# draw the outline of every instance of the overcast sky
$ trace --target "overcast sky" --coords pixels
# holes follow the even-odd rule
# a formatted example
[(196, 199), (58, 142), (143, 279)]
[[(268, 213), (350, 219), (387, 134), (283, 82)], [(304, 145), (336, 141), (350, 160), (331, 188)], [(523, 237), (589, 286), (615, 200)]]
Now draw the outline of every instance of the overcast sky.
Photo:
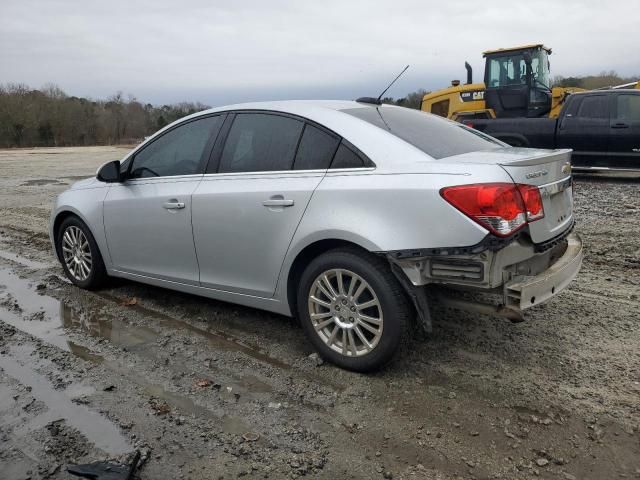
[(551, 75), (584, 75), (612, 69), (623, 75), (640, 74), (640, 0), (627, 0), (619, 4), (603, 0), (467, 1), (395, 0), (391, 1), (277, 0), (195, 1), (133, 0), (83, 1), (61, 0), (0, 0), (0, 83), (21, 82), (37, 88), (50, 81), (57, 84), (70, 95), (104, 98), (119, 90), (155, 104), (182, 101), (199, 101), (214, 106), (232, 102), (289, 98), (348, 98), (377, 94), (408, 63), (412, 67), (387, 94), (397, 98), (419, 88), (434, 89), (446, 86), (452, 78), (465, 79), (464, 59), (473, 64), (476, 80), (482, 80), (482, 50), (542, 42), (553, 48)]

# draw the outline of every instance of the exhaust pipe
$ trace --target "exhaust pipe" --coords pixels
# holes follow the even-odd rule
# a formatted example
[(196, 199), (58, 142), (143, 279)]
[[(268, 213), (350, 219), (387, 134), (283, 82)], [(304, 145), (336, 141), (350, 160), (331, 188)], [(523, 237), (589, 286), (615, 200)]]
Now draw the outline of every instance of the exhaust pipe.
[(472, 84), (473, 82), (472, 68), (470, 64), (469, 63), (465, 61), (465, 68), (467, 72), (467, 80), (466, 84)]

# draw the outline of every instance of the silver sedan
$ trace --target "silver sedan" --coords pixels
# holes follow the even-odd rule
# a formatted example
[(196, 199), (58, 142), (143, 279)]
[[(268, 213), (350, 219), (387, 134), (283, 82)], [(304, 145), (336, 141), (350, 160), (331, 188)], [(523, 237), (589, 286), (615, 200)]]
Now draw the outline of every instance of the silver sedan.
[[(418, 111), (372, 103), (337, 101), (295, 101), (246, 104), (208, 110), (177, 121), (156, 133), (122, 159), (102, 165), (96, 177), (79, 182), (58, 197), (51, 216), (50, 233), (54, 249), (71, 281), (82, 288), (99, 288), (110, 276), (123, 278), (297, 317), (314, 347), (326, 359), (342, 367), (358, 371), (374, 370), (389, 361), (406, 333), (416, 328), (431, 329), (430, 306), (436, 301), (520, 320), (523, 311), (559, 293), (577, 274), (582, 260), (582, 245), (573, 228), (570, 151), (516, 149), (459, 124)], [(486, 295), (465, 300), (462, 291)]]

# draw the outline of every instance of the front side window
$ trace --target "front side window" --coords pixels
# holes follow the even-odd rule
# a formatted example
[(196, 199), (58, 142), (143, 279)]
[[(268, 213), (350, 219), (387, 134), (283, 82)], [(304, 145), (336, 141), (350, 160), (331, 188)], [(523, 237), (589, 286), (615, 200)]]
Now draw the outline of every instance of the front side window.
[(640, 95), (619, 95), (617, 98), (617, 120), (628, 122), (640, 122)]
[(223, 114), (195, 120), (181, 125), (171, 130), (147, 146), (135, 155), (129, 175), (130, 178), (145, 178), (196, 174), (201, 172), (201, 165), (202, 155), (209, 139), (218, 133), (222, 125), (224, 118)]
[(432, 157), (438, 159), (471, 152), (501, 148), (505, 145), (489, 136), (458, 123), (447, 120), (437, 116), (416, 110), (399, 107), (359, 107), (342, 111), (387, 131), (405, 141)]
[(252, 172), (288, 170), (292, 168), (297, 147), (304, 123), (298, 120), (280, 115), (257, 113), (241, 113), (236, 115), (229, 133), (221, 156), (219, 172)]
[(487, 87), (501, 87), (513, 85), (526, 85), (526, 65), (522, 54), (513, 54), (489, 59), (488, 64), (488, 78)]

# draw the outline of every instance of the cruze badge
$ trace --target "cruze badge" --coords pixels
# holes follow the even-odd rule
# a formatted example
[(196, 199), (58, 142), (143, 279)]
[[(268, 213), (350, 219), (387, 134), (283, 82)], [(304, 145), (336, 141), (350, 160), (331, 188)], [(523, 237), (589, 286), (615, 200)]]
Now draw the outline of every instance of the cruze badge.
[(544, 170), (540, 170), (532, 172), (526, 174), (526, 177), (527, 179), (536, 178), (547, 175), (548, 174), (548, 170), (542, 169)]

